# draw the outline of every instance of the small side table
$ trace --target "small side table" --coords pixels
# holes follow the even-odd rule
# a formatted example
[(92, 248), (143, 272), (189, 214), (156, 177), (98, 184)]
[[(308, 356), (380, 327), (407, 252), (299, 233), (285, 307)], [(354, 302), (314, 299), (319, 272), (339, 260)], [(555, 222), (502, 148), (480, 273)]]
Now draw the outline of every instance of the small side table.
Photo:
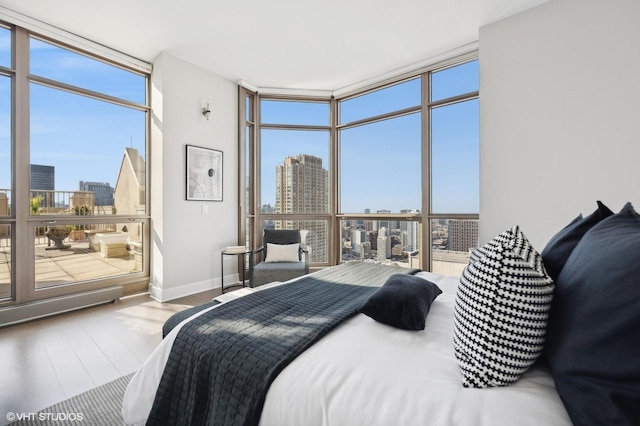
[[(224, 293), (224, 256), (240, 256), (241, 258), (239, 259), (242, 263), (241, 283), (228, 285), (230, 287), (240, 285), (244, 288), (246, 281), (245, 277), (246, 261), (246, 256), (252, 253), (252, 251), (247, 249), (248, 250), (237, 252), (231, 252), (224, 249), (221, 253), (221, 293)], [(251, 274), (252, 264), (252, 257), (249, 258), (250, 263), (249, 267), (249, 271)]]

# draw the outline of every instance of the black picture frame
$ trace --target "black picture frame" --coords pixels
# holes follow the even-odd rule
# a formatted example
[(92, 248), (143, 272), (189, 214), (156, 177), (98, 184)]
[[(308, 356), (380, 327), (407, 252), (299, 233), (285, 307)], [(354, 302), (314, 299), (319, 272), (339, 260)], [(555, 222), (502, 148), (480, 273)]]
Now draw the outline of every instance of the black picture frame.
[(223, 152), (218, 150), (191, 145), (186, 145), (186, 200), (191, 201), (223, 201)]

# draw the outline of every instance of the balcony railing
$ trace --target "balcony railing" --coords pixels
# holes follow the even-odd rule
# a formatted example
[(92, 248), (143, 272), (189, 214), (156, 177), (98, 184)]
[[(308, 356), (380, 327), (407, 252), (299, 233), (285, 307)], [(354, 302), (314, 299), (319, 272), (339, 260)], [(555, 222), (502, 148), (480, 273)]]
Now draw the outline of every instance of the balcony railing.
[[(117, 213), (113, 203), (113, 198), (106, 200), (96, 200), (95, 192), (87, 191), (70, 191), (40, 190), (32, 189), (30, 192), (30, 203), (31, 215), (111, 215)], [(0, 188), (0, 216), (10, 216), (11, 212), (11, 193), (10, 189)], [(144, 205), (141, 209), (136, 207), (136, 214), (141, 210), (144, 214)]]

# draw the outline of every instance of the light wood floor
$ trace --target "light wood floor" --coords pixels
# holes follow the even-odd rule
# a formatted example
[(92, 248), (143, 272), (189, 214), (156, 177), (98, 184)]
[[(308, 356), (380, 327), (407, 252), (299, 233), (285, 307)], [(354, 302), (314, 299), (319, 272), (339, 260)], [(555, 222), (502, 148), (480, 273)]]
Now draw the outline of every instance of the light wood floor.
[(162, 339), (162, 324), (175, 312), (209, 301), (221, 292), (217, 289), (165, 303), (154, 301), (148, 294), (130, 296), (110, 304), (98, 306), (0, 329), (0, 424), (5, 424), (7, 412), (22, 413), (31, 413), (137, 370)]

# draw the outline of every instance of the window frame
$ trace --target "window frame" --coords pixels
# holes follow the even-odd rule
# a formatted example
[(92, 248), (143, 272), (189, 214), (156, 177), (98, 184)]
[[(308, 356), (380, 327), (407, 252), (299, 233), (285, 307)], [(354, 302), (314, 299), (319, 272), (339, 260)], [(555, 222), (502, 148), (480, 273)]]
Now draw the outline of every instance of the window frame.
[[(332, 133), (332, 108), (331, 99), (319, 97), (284, 96), (278, 95), (256, 95), (256, 105), (255, 156), (253, 166), (255, 177), (252, 181), (255, 185), (254, 226), (254, 241), (253, 251), (262, 245), (262, 224), (266, 221), (304, 221), (327, 220), (328, 237), (326, 246), (327, 250), (326, 262), (313, 262), (309, 264), (314, 267), (324, 267), (332, 265), (332, 255), (333, 251), (331, 234), (333, 235), (335, 227), (335, 219), (332, 213), (334, 204), (332, 188), (334, 184), (334, 167), (335, 162), (332, 151), (333, 144)], [(261, 134), (263, 129), (272, 130), (291, 130), (327, 132), (328, 137), (329, 163), (327, 167), (329, 172), (328, 181), (329, 192), (328, 197), (328, 211), (324, 213), (298, 213), (294, 214), (262, 213), (261, 208), (262, 200), (259, 188), (261, 188), (261, 162), (262, 142)], [(328, 125), (311, 125), (276, 123), (261, 123), (261, 100), (327, 103), (329, 107), (329, 116)]]
[[(261, 99), (270, 99), (308, 101), (330, 101), (330, 136), (329, 201), (330, 213), (326, 215), (286, 215), (294, 219), (325, 219), (329, 221), (328, 240), (329, 260), (328, 264), (311, 264), (314, 268), (336, 265), (342, 261), (342, 241), (339, 226), (343, 221), (372, 220), (417, 221), (420, 227), (420, 259), (421, 269), (432, 270), (432, 249), (431, 244), (432, 222), (437, 219), (452, 219), (479, 220), (479, 213), (433, 213), (432, 208), (431, 145), (431, 109), (479, 98), (479, 90), (431, 101), (431, 74), (478, 59), (478, 52), (474, 51), (460, 55), (396, 77), (370, 84), (354, 91), (341, 93), (339, 97), (313, 97), (305, 96), (267, 95), (239, 86), (240, 96), (250, 95), (254, 97), (255, 120), (251, 124), (254, 128), (253, 153), (250, 161), (252, 176), (245, 180), (245, 168), (241, 166), (240, 183), (240, 194), (243, 200), (248, 190), (251, 206), (241, 206), (240, 212), (239, 241), (243, 244), (245, 232), (244, 228), (248, 222), (253, 229), (253, 238), (248, 244), (251, 250), (259, 247), (258, 225), (265, 220), (284, 220), (283, 215), (260, 213), (260, 132), (262, 128), (287, 128), (294, 129), (320, 127), (324, 130), (325, 126), (280, 125), (260, 122), (259, 105)], [(339, 134), (342, 130), (415, 113), (421, 112), (421, 174), (422, 184), (421, 209), (419, 213), (362, 214), (344, 213), (340, 211), (340, 142)], [(344, 123), (339, 123), (339, 106), (341, 102), (417, 78), (421, 79), (420, 105), (389, 112)], [(240, 113), (240, 128), (244, 129), (247, 122), (245, 119), (244, 98), (242, 98)], [(247, 142), (242, 131), (239, 146), (244, 147)], [(241, 157), (246, 150), (241, 147)]]
[[(102, 46), (97, 53), (91, 49), (92, 43), (85, 40), (85, 48), (61, 41), (38, 31), (4, 22), (0, 22), (3, 26), (12, 29), (12, 68), (8, 70), (0, 65), (0, 73), (12, 77), (11, 125), (12, 175), (11, 214), (9, 218), (0, 218), (0, 223), (11, 225), (12, 263), (12, 297), (0, 301), (0, 308), (30, 302), (108, 288), (116, 285), (123, 286), (125, 294), (141, 291), (148, 286), (150, 274), (149, 238), (150, 232), (150, 159), (151, 109), (150, 105), (151, 83), (150, 67), (135, 61), (118, 61), (119, 54), (109, 55), (110, 50)], [(25, 188), (30, 180), (30, 87), (33, 83), (38, 85), (139, 111), (145, 115), (144, 129), (145, 133), (145, 210), (144, 214), (91, 215), (82, 217), (82, 224), (142, 223), (144, 247), (142, 271), (116, 277), (85, 281), (77, 284), (56, 286), (37, 290), (34, 263), (34, 227), (47, 222), (55, 221), (56, 226), (75, 225), (79, 223), (77, 215), (48, 215), (45, 222), (42, 217), (31, 215), (29, 208), (30, 188)], [(31, 74), (29, 69), (31, 37), (36, 39), (144, 77), (145, 81), (144, 105), (135, 102)], [(100, 52), (106, 53), (101, 57)]]

